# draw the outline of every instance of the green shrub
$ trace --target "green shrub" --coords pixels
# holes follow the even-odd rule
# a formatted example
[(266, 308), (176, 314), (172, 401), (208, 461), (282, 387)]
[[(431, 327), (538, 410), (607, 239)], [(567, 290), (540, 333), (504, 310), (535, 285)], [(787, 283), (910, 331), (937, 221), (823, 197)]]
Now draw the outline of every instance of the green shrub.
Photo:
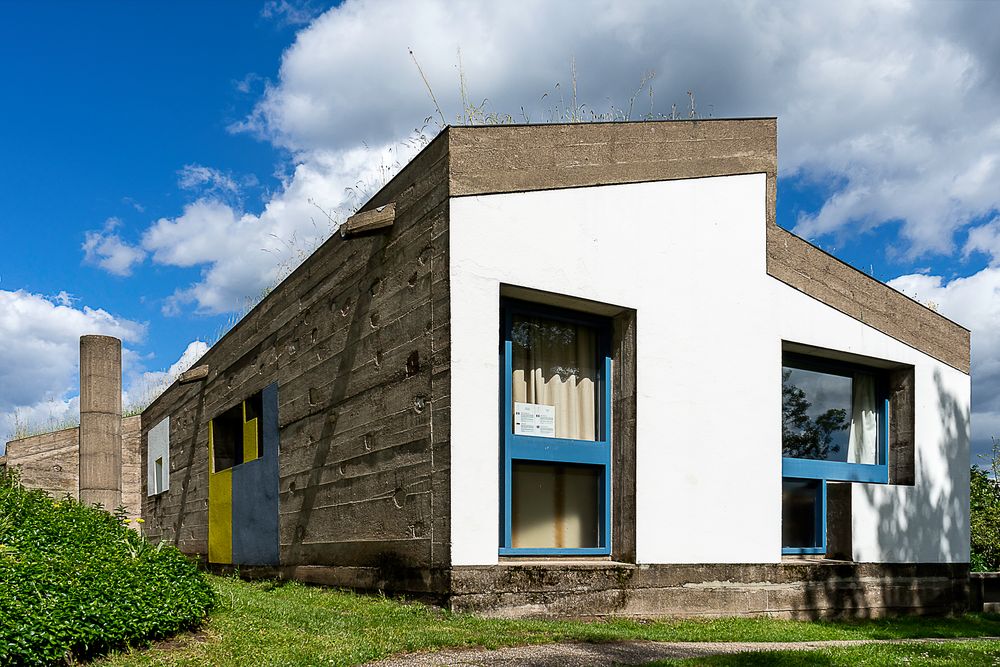
[(977, 466), (973, 466), (971, 470), (970, 508), (971, 548), (970, 566), (973, 571), (1000, 571), (1000, 487), (988, 472)]
[(57, 502), (41, 491), (21, 488), (15, 472), (0, 472), (0, 665), (49, 665), (89, 657), (116, 647), (139, 644), (201, 624), (215, 599), (211, 588), (194, 564), (173, 547), (154, 546), (111, 513), (85, 506), (68, 497)]

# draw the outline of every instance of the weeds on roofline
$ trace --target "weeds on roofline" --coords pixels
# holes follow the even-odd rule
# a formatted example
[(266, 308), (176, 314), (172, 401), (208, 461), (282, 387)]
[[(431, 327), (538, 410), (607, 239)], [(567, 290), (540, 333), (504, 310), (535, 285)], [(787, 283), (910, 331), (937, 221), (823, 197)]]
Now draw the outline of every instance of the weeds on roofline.
[[(489, 97), (476, 104), (470, 94), (460, 49), (457, 54), (459, 77), (459, 90), (462, 109), (455, 117), (455, 125), (501, 125), (519, 123), (563, 123), (626, 122), (636, 120), (690, 120), (702, 117), (697, 110), (695, 93), (687, 90), (688, 106), (686, 114), (679, 111), (676, 103), (672, 104), (669, 114), (656, 112), (654, 89), (655, 71), (651, 70), (642, 74), (639, 84), (624, 106), (619, 106), (609, 98), (607, 110), (602, 111), (580, 102), (578, 98), (578, 81), (575, 57), (570, 60), (570, 99), (567, 104), (560, 82), (555, 84), (552, 91), (547, 91), (539, 98), (539, 102), (553, 101), (543, 112), (540, 120), (535, 120), (522, 104), (517, 115), (492, 109)], [(442, 129), (449, 124), (429, 80), (420, 65), (412, 48), (407, 49), (435, 108), (438, 127)], [(637, 104), (643, 96), (648, 98), (649, 106), (645, 113), (638, 112)], [(433, 120), (436, 116), (430, 116), (425, 122)]]
[(34, 419), (27, 417), (20, 409), (15, 408), (13, 415), (14, 425), (8, 436), (8, 440), (17, 440), (76, 427), (80, 424), (79, 417), (68, 416), (64, 415), (58, 416), (50, 412), (47, 418), (41, 419)]
[[(287, 240), (272, 234), (287, 250), (287, 256), (279, 260), (277, 272), (269, 284), (256, 294), (245, 297), (240, 305), (218, 329), (210, 344), (214, 345), (231, 330), (306, 259), (328, 239), (350, 215), (357, 211), (396, 175), (412, 155), (420, 151), (448, 122), (431, 84), (411, 47), (408, 51), (437, 113), (423, 119), (423, 123), (406, 137), (378, 154), (378, 162), (374, 173), (361, 178), (352, 186), (345, 188), (345, 201), (338, 209), (327, 209), (313, 199), (309, 200), (323, 218), (321, 222), (311, 219), (315, 234), (303, 240), (295, 234)], [(544, 93), (538, 101), (553, 100), (552, 104), (543, 112), (541, 123), (626, 122), (632, 120), (678, 120), (699, 118), (694, 92), (688, 91), (688, 110), (684, 116), (673, 103), (669, 114), (656, 114), (653, 81), (656, 73), (651, 70), (642, 75), (638, 86), (625, 105), (620, 107), (610, 100), (608, 111), (599, 111), (579, 101), (577, 68), (574, 57), (571, 61), (570, 101), (566, 102), (560, 82), (556, 83), (552, 91)], [(489, 97), (476, 104), (471, 95), (460, 48), (457, 52), (461, 112), (454, 117), (456, 125), (498, 125), (534, 122), (530, 114), (522, 105), (519, 115), (492, 110)], [(645, 113), (637, 114), (637, 105), (643, 96), (648, 97), (649, 107)], [(436, 133), (427, 131), (435, 125)], [(371, 150), (367, 143), (362, 143), (366, 149)]]
[[(378, 162), (374, 173), (360, 179), (352, 186), (345, 188), (345, 202), (338, 210), (325, 208), (314, 200), (308, 200), (322, 216), (321, 222), (311, 219), (316, 234), (301, 240), (295, 233), (287, 240), (272, 234), (287, 250), (287, 256), (279, 260), (274, 278), (256, 294), (246, 296), (209, 341), (210, 347), (215, 345), (339, 228), (344, 220), (359, 209), (395, 176), (411, 156), (428, 144), (436, 133), (427, 131), (433, 124), (438, 132), (449, 124), (430, 83), (412, 49), (408, 49), (409, 53), (434, 106), (436, 114), (424, 118), (421, 126), (413, 130), (408, 137), (388, 147), (385, 153), (378, 153)], [(682, 120), (699, 118), (694, 91), (688, 91), (688, 108), (686, 114), (680, 113), (676, 104), (672, 104), (670, 114), (656, 113), (654, 87), (655, 71), (651, 70), (642, 74), (637, 87), (624, 105), (620, 106), (608, 98), (608, 109), (601, 112), (578, 99), (578, 74), (574, 57), (570, 63), (570, 99), (566, 101), (561, 82), (539, 97), (539, 103), (551, 102), (536, 121), (522, 104), (517, 115), (492, 109), (489, 97), (477, 103), (471, 95), (460, 48), (457, 53), (461, 112), (454, 117), (455, 125), (501, 125), (538, 122), (547, 124), (560, 123), (623, 122), (635, 120)], [(172, 384), (177, 377), (171, 376), (148, 386), (139, 388), (137, 397), (124, 407), (123, 416), (138, 415)], [(59, 420), (53, 417), (43, 422), (18, 422), (16, 414), (13, 440), (80, 425), (78, 420)], [(643, 113), (636, 111), (644, 96), (648, 101), (648, 110)], [(273, 250), (261, 249), (274, 255)]]

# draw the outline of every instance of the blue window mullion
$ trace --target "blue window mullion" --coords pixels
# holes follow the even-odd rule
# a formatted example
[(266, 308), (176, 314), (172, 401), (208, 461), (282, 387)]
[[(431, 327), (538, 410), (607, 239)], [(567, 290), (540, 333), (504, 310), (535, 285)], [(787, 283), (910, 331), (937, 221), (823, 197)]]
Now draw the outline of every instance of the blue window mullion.
[[(503, 375), (501, 379), (502, 405), (500, 420), (503, 448), (503, 455), (500, 460), (502, 498), (500, 524), (500, 555), (606, 555), (610, 553), (610, 522), (611, 500), (610, 478), (611, 460), (610, 442), (611, 426), (611, 369), (610, 340), (606, 319), (598, 317), (504, 301), (503, 306), (503, 329), (501, 366)], [(600, 365), (595, 390), (599, 399), (596, 418), (599, 441), (589, 441), (514, 435), (512, 423), (513, 405), (511, 388), (512, 366), (512, 320), (515, 313), (529, 316), (534, 315), (565, 322), (580, 324), (597, 328)], [(515, 460), (600, 466), (598, 493), (599, 509), (598, 548), (512, 548), (512, 462)]]

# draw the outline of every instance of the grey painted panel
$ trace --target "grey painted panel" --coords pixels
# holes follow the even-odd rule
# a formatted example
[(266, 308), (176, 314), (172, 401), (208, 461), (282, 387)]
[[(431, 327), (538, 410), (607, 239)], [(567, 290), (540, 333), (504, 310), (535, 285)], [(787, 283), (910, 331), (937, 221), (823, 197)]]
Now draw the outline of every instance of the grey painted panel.
[(274, 565), (279, 563), (278, 532), (278, 453), (277, 384), (270, 384), (262, 391), (263, 417), (263, 439), (260, 458), (234, 467), (232, 485), (233, 539), (233, 564), (264, 565)]

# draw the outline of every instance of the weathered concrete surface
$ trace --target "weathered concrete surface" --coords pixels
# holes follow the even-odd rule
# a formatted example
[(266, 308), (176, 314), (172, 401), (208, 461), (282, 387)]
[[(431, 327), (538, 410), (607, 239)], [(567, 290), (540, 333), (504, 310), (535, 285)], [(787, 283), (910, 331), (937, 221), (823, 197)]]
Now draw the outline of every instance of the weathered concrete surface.
[[(449, 560), (449, 382), (446, 135), (433, 142), (368, 204), (366, 211), (394, 202), (394, 224), (379, 232), (348, 239), (335, 234), (197, 362), (211, 369), (203, 383), (174, 384), (143, 413), (143, 438), (165, 416), (170, 415), (170, 491), (145, 500), (146, 533), (153, 539), (165, 539), (191, 554), (207, 553), (207, 428), (209, 420), (271, 382), (278, 382), (279, 425), (280, 563), (291, 566), (316, 564), (375, 568), (385, 572), (432, 571)], [(413, 584), (441, 592), (444, 584), (432, 578)]]
[(1000, 612), (1000, 572), (971, 572), (970, 576), (970, 593), (969, 610), (975, 612), (988, 612), (995, 613)]
[(937, 638), (902, 640), (837, 640), (802, 642), (666, 642), (632, 641), (601, 643), (574, 642), (501, 648), (493, 650), (481, 648), (469, 649), (456, 649), (403, 655), (376, 662), (367, 663), (367, 667), (429, 667), (447, 665), (506, 667), (529, 665), (537, 667), (602, 667), (606, 665), (638, 665), (661, 660), (695, 658), (727, 654), (746, 654), (746, 664), (755, 664), (753, 653), (777, 651), (810, 651), (860, 646), (872, 644), (917, 645), (977, 641), (999, 641), (997, 637), (977, 638)]
[(764, 615), (781, 618), (815, 618), (832, 616), (871, 617), (895, 613), (947, 613), (966, 609), (968, 602), (968, 565), (939, 564), (865, 564), (825, 561), (785, 562), (778, 564), (716, 565), (636, 565), (620, 563), (542, 561), (534, 563), (504, 563), (495, 567), (456, 567), (452, 569), (450, 607), (457, 611), (468, 611), (509, 618), (575, 616), (675, 616)]
[[(79, 427), (60, 430), (8, 442), (6, 460), (10, 468), (20, 468), (21, 482), (28, 488), (36, 488), (44, 490), (56, 498), (69, 495), (75, 499), (79, 499)], [(139, 495), (141, 483), (139, 440), (141, 417), (136, 415), (122, 419), (122, 448), (121, 452), (122, 500), (130, 518), (139, 518), (142, 506)]]
[(121, 472), (121, 502), (125, 507), (130, 519), (140, 518), (142, 507), (141, 488), (142, 482), (141, 457), (140, 453), (141, 415), (133, 415), (122, 419)]
[(105, 509), (113, 510), (121, 504), (122, 428), (121, 381), (121, 340), (107, 336), (86, 335), (80, 338), (80, 501), (87, 504), (101, 504)]
[(970, 602), (968, 565), (932, 564), (866, 564), (808, 559), (771, 564), (638, 565), (603, 561), (553, 558), (531, 562), (504, 562), (496, 566), (459, 566), (439, 569), (310, 565), (240, 568), (239, 575), (249, 579), (291, 579), (323, 586), (415, 595), (458, 612), (469, 612), (496, 618), (545, 618), (765, 616), (790, 619), (865, 618), (899, 614), (940, 614), (965, 612)]
[(970, 372), (970, 331), (834, 257), (776, 225), (769, 225), (767, 231), (767, 270), (770, 275), (844, 313), (965, 373)]
[(19, 468), (22, 482), (25, 487), (41, 489), (58, 498), (67, 495), (78, 499), (79, 453), (79, 429), (75, 427), (7, 442), (6, 464), (10, 469)]

